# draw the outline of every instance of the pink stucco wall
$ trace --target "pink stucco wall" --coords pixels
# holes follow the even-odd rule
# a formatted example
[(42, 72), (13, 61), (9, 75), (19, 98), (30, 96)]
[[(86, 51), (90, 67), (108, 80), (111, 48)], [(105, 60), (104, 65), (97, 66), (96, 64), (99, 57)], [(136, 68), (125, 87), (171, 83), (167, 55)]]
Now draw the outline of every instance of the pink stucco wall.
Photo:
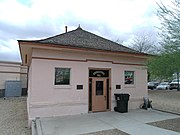
[[(66, 115), (71, 115), (84, 113), (88, 113), (88, 77), (89, 68), (106, 68), (111, 69), (111, 110), (113, 111), (115, 104), (114, 93), (130, 93), (129, 109), (139, 108), (139, 106), (142, 102), (143, 97), (147, 97), (147, 71), (145, 66), (134, 65), (114, 64), (110, 61), (117, 63), (124, 63), (143, 64), (145, 63), (145, 59), (138, 57), (129, 57), (124, 55), (99, 53), (87, 52), (79, 51), (57, 50), (47, 50), (33, 49), (32, 56), (37, 58), (32, 58), (29, 74), (28, 102), (28, 108), (29, 120), (35, 119), (37, 117), (48, 117)], [(55, 72), (55, 67), (60, 67), (71, 68), (71, 85), (66, 87), (54, 86)], [(131, 86), (124, 85), (124, 71), (126, 70), (135, 71), (135, 84)], [(83, 85), (83, 90), (77, 90), (75, 85)], [(63, 59), (80, 60), (85, 60), (83, 61), (67, 61)], [(116, 90), (116, 85), (121, 85), (121, 90)], [(57, 60), (56, 58), (62, 59), (63, 60)], [(94, 60), (102, 60), (100, 61), (92, 61)], [(48, 58), (46, 59), (39, 59), (41, 58)]]

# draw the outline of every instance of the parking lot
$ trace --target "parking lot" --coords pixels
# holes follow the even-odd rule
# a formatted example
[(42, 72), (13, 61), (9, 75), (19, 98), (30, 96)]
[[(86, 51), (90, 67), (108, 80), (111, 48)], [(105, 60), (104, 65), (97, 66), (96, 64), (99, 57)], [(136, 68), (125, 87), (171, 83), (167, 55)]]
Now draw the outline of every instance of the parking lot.
[(26, 97), (17, 97), (13, 98), (8, 98), (5, 100), (2, 98), (0, 98), (0, 135), (30, 135), (30, 129), (26, 126), (28, 126), (27, 117)]

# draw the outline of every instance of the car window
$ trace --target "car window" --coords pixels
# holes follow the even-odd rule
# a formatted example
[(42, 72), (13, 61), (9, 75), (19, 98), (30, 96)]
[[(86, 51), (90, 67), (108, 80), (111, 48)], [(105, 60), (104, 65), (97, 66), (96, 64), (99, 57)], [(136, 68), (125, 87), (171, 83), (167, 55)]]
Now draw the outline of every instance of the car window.
[(178, 80), (176, 79), (171, 82), (178, 82)]
[(160, 84), (162, 85), (168, 85), (168, 83), (167, 82), (163, 82), (163, 83)]

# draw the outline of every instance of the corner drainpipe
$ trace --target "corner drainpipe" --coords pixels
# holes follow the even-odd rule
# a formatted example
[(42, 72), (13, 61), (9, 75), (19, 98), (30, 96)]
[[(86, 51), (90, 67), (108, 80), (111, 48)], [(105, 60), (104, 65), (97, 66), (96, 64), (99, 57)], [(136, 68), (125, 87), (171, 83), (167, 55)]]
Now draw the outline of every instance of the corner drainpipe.
[(32, 135), (43, 135), (42, 129), (41, 122), (39, 118), (36, 118), (36, 120), (33, 120), (32, 123)]

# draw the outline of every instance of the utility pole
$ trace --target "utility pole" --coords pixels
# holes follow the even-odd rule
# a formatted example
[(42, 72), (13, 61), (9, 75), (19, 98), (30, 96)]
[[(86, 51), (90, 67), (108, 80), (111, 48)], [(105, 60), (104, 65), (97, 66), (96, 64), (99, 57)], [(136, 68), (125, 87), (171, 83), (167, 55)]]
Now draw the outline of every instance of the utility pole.
[(180, 87), (179, 84), (180, 86), (179, 81), (179, 70), (177, 73), (177, 78), (178, 84), (177, 91), (180, 91)]

